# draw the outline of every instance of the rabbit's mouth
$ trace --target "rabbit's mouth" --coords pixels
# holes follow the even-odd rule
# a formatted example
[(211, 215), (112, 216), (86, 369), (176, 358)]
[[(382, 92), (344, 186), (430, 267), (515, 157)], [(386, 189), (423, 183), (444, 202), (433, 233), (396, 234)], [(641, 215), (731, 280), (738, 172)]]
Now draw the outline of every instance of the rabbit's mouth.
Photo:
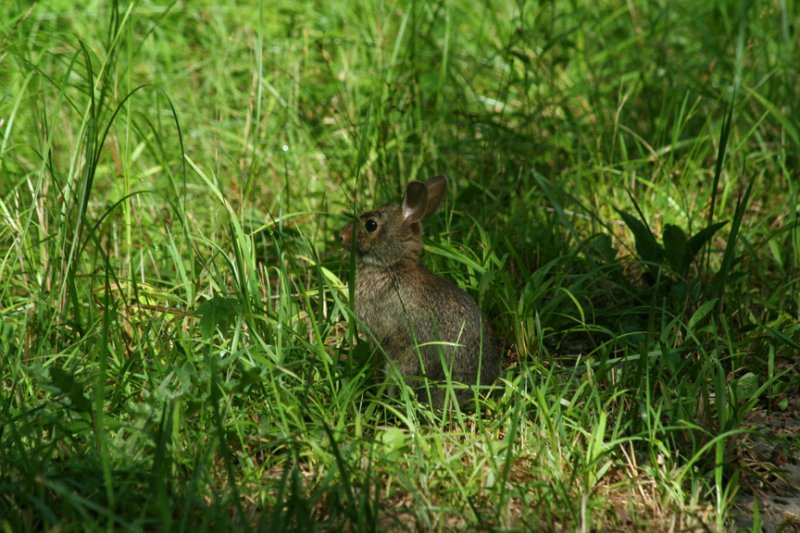
[(340, 241), (344, 249), (348, 251), (352, 249), (353, 232), (354, 232), (353, 224), (349, 224), (344, 227), (340, 234)]
[(359, 233), (355, 223), (351, 223), (344, 228), (340, 234), (341, 246), (349, 253), (354, 252), (358, 258), (366, 264), (376, 264), (375, 258), (370, 256), (361, 241), (362, 237)]
[(380, 266), (381, 264), (376, 258), (370, 255), (365, 254), (358, 250), (358, 255), (364, 265), (375, 266)]

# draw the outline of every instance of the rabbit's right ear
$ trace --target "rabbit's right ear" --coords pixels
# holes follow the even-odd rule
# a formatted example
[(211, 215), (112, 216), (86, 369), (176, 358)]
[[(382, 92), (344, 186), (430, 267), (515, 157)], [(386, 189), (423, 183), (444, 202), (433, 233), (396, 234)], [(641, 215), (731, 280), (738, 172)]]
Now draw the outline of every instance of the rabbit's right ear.
[(411, 223), (418, 222), (424, 218), (427, 213), (428, 199), (428, 189), (424, 183), (413, 181), (408, 184), (402, 204), (402, 214), (404, 222)]
[(447, 178), (443, 175), (439, 175), (428, 180), (425, 184), (428, 199), (424, 218), (432, 214), (438, 207), (446, 191)]

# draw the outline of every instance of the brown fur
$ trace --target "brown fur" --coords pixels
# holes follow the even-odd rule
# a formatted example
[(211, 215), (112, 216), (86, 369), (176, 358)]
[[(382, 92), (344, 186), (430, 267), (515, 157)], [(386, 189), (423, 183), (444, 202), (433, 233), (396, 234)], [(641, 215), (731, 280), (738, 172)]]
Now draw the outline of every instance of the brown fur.
[[(419, 378), (424, 376), (433, 381), (445, 381), (445, 373), (441, 358), (446, 362), (452, 381), (469, 385), (491, 385), (499, 375), (500, 365), (488, 328), (476, 304), (470, 296), (450, 281), (431, 273), (419, 264), (422, 247), (421, 220), (435, 211), (446, 189), (446, 177), (438, 176), (425, 183), (410, 182), (402, 203), (384, 206), (365, 214), (342, 230), (342, 244), (352, 250), (354, 234), (356, 252), (361, 260), (356, 274), (355, 311), (388, 356), (387, 370), (396, 369), (417, 392), (421, 399), (427, 399), (427, 393)], [(431, 396), (434, 406), (441, 407), (444, 399), (444, 390), (432, 385)], [(470, 389), (455, 388), (458, 401), (462, 404), (473, 397)]]

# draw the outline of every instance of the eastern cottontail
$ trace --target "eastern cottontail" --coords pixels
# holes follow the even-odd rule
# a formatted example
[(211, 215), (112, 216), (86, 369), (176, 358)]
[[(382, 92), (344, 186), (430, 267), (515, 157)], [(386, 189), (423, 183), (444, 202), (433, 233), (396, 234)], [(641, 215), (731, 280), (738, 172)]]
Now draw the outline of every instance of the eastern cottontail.
[[(413, 181), (408, 184), (402, 203), (387, 205), (365, 214), (344, 228), (341, 234), (342, 243), (346, 249), (354, 249), (361, 261), (356, 274), (355, 311), (388, 356), (387, 371), (396, 369), (425, 402), (429, 389), (433, 406), (442, 407), (445, 390), (434, 384), (427, 390), (421, 378), (426, 377), (433, 382), (446, 380), (444, 362), (452, 381), (468, 385), (492, 385), (500, 371), (500, 365), (488, 327), (473, 299), (449, 280), (433, 274), (419, 264), (422, 247), (422, 232), (421, 221), (436, 210), (446, 190), (446, 177), (437, 176), (424, 183)], [(475, 396), (471, 389), (455, 385), (456, 397), (461, 405)]]

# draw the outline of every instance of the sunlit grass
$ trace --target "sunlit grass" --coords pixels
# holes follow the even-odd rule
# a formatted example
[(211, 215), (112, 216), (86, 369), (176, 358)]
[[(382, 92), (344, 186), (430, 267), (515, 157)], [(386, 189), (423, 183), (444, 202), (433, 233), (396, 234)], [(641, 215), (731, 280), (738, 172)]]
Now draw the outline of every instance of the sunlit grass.
[[(53, 0), (30, 7), (16, 1), (0, 8), (0, 521), (7, 530), (166, 529), (354, 529), (654, 530), (731, 527), (737, 493), (752, 490), (757, 474), (742, 457), (756, 410), (789, 414), (798, 387), (800, 234), (797, 224), (798, 126), (796, 8), (792, 3), (740, 4), (604, 2), (596, 5), (485, 2), (480, 5), (419, 2), (231, 5), (75, 4)], [(407, 181), (447, 173), (450, 186), (443, 206), (426, 224), (425, 264), (468, 290), (488, 317), (506, 362), (497, 390), (473, 409), (436, 412), (407, 392), (393, 399), (373, 370), (378, 360), (350, 308), (353, 264), (337, 235), (355, 213), (399, 198)], [(773, 437), (773, 443), (796, 451), (797, 439)]]

